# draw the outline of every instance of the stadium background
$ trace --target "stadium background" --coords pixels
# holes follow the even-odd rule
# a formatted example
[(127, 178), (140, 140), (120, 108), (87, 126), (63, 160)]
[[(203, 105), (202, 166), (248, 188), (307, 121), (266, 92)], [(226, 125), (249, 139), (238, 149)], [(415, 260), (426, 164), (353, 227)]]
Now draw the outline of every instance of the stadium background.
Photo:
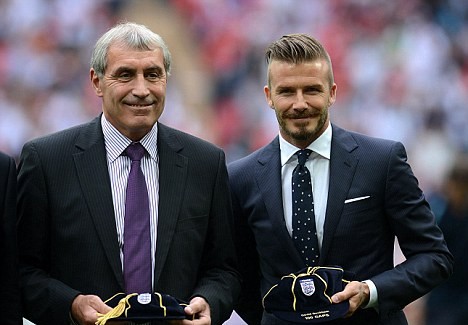
[[(0, 4), (0, 149), (18, 159), (23, 143), (29, 139), (59, 130), (88, 120), (100, 113), (100, 101), (94, 94), (89, 82), (89, 60), (92, 46), (98, 37), (111, 25), (124, 19), (145, 24), (165, 38), (173, 55), (173, 72), (170, 78), (163, 122), (216, 143), (225, 150), (228, 161), (238, 159), (270, 141), (278, 132), (274, 113), (266, 104), (263, 93), (266, 75), (263, 53), (268, 43), (286, 33), (307, 32), (322, 41), (331, 54), (338, 88), (337, 101), (331, 109), (332, 121), (343, 127), (371, 135), (403, 141), (407, 149), (409, 159), (425, 193), (438, 193), (453, 163), (468, 152), (468, 2), (461, 0), (227, 0), (133, 0), (2, 0)], [(412, 325), (423, 325), (424, 297), (405, 309)], [(242, 324), (234, 315), (229, 324)]]

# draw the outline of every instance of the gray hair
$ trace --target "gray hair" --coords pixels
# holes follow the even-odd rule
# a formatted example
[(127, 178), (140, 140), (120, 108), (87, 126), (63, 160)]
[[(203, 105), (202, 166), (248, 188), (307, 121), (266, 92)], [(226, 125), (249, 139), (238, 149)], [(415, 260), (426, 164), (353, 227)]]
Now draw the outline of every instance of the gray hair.
[(154, 50), (158, 48), (162, 50), (164, 58), (164, 67), (167, 75), (170, 75), (172, 59), (168, 48), (161, 36), (151, 31), (150, 29), (143, 25), (129, 22), (124, 22), (116, 25), (100, 37), (96, 43), (93, 50), (90, 64), (100, 79), (105, 74), (105, 70), (107, 66), (107, 56), (109, 47), (115, 43), (120, 43), (132, 49), (143, 50)]
[(329, 78), (330, 88), (334, 83), (334, 78), (331, 60), (329, 55), (321, 43), (314, 38), (306, 34), (290, 34), (284, 36), (270, 44), (266, 51), (265, 57), (268, 67), (273, 60), (297, 64), (320, 59), (324, 59), (329, 65)]

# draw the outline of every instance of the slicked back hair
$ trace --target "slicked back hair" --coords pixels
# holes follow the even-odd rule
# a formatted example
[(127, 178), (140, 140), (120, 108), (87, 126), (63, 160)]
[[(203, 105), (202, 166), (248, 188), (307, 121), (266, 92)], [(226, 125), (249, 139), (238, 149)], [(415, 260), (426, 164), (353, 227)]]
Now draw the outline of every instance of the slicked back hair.
[(270, 86), (269, 67), (272, 61), (280, 61), (294, 64), (298, 64), (323, 59), (329, 64), (329, 84), (331, 88), (334, 83), (334, 78), (331, 60), (329, 55), (321, 43), (316, 39), (306, 34), (289, 34), (284, 36), (270, 44), (266, 51), (265, 56), (266, 62), (268, 66), (268, 83)]
[(159, 48), (162, 50), (164, 59), (164, 66), (166, 75), (170, 75), (172, 60), (170, 52), (166, 44), (160, 35), (153, 32), (148, 28), (146, 26), (130, 22), (124, 22), (116, 25), (100, 37), (96, 43), (93, 50), (90, 64), (97, 74), (99, 78), (103, 78), (107, 64), (107, 55), (110, 46), (114, 44), (120, 44), (129, 48), (144, 51), (151, 51)]

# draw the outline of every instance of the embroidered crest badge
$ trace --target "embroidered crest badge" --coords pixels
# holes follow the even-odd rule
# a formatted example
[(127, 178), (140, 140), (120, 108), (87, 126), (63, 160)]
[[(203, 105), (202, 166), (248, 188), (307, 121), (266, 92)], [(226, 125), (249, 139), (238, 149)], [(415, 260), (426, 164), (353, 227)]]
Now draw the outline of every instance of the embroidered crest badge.
[(313, 295), (315, 291), (315, 285), (313, 279), (309, 278), (310, 279), (303, 279), (299, 280), (300, 285), (303, 293), (304, 295), (309, 296)]
[(138, 294), (137, 300), (139, 303), (143, 305), (148, 304), (151, 302), (151, 294), (149, 293)]

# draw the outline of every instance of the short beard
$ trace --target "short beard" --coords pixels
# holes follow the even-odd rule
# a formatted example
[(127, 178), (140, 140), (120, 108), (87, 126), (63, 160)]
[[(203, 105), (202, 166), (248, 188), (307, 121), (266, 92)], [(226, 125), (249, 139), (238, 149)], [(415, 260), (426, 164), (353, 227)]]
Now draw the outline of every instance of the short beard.
[(298, 131), (294, 132), (288, 128), (284, 118), (282, 118), (276, 110), (275, 110), (278, 122), (281, 130), (287, 135), (299, 142), (308, 142), (309, 144), (316, 140), (323, 132), (323, 129), (329, 116), (328, 109), (324, 109), (321, 113), (318, 121), (316, 126), (314, 130), (310, 131), (307, 130), (307, 125), (300, 127)]

